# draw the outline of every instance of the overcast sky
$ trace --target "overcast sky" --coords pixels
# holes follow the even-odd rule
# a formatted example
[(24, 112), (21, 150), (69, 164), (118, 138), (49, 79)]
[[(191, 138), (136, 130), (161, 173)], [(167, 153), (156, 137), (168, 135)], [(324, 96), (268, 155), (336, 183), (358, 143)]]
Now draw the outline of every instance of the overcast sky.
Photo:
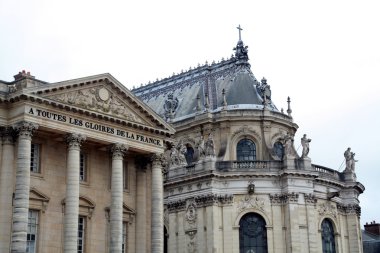
[(12, 81), (15, 74), (24, 69), (41, 80), (55, 82), (108, 72), (129, 88), (163, 78), (203, 63), (230, 57), (238, 39), (237, 25), (242, 24), (242, 40), (249, 48), (249, 55), (253, 73), (260, 80), (264, 75), (272, 89), (272, 99), (278, 108), (286, 107), (286, 97), (291, 96), (294, 121), (299, 125), (295, 146), (299, 148), (301, 136), (305, 133), (312, 139), (309, 155), (314, 163), (342, 171), (343, 153), (350, 146), (359, 161), (356, 166), (358, 180), (365, 185), (366, 191), (360, 197), (362, 212), (362, 224), (374, 220), (380, 221), (380, 153), (376, 148), (380, 143), (380, 28), (380, 1), (323, 0), (315, 1), (296, 0), (238, 1), (162, 1), (109, 1), (38, 0), (32, 1), (0, 0), (0, 80)]

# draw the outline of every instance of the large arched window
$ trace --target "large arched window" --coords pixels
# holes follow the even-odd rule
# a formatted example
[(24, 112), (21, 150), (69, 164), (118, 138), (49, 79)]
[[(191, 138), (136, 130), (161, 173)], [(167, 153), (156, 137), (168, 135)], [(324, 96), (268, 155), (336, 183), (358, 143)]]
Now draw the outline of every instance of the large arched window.
[(237, 145), (237, 160), (240, 161), (251, 161), (256, 160), (256, 147), (255, 143), (252, 140), (245, 138), (241, 140), (240, 140)]
[(322, 234), (322, 245), (323, 253), (336, 253), (335, 246), (335, 238), (333, 225), (330, 219), (324, 219), (321, 226)]
[(259, 215), (255, 213), (249, 213), (244, 215), (241, 219), (239, 223), (239, 233), (240, 253), (268, 253), (267, 241), (266, 221)]

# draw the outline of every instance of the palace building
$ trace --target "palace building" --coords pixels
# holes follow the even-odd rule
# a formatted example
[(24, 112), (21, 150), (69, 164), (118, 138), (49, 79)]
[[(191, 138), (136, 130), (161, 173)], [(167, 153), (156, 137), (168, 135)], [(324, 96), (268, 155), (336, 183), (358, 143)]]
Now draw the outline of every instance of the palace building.
[(149, 252), (161, 252), (157, 249), (163, 248), (163, 187), (161, 155), (165, 148), (165, 140), (173, 135), (174, 129), (110, 75), (106, 74), (56, 83), (48, 83), (38, 80), (26, 72), (20, 72), (15, 78), (14, 82), (0, 82), (0, 113), (2, 142), (1, 149), (0, 193), (0, 252), (39, 252), (43, 253), (60, 252)]
[(12, 82), (0, 81), (1, 166), (0, 179), (0, 252), (56, 252), (203, 253), (352, 253), (363, 252), (360, 225), (360, 207), (358, 198), (365, 188), (356, 178), (354, 153), (349, 149), (345, 152), (346, 169), (342, 172), (312, 163), (308, 156), (310, 139), (305, 135), (302, 139), (302, 151), (299, 155), (294, 147), (294, 136), (299, 126), (293, 121), (289, 98), (286, 112), (277, 108), (271, 96), (271, 89), (266, 79), (257, 80), (250, 68), (248, 50), (239, 36), (234, 55), (230, 58), (217, 63), (213, 62), (130, 91), (109, 74), (105, 74), (55, 83), (42, 82), (26, 72), (20, 72)]

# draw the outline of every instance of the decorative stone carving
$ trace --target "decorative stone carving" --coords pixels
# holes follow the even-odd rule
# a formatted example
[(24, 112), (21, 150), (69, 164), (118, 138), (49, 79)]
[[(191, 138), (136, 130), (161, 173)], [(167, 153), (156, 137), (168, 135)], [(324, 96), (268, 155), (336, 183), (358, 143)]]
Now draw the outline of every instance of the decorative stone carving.
[(121, 99), (113, 95), (107, 88), (103, 87), (97, 87), (99, 88), (84, 89), (51, 96), (49, 98), (57, 101), (77, 106), (85, 109), (97, 111), (98, 112), (111, 114), (118, 117), (124, 118), (127, 120), (137, 122), (141, 122), (141, 120), (139, 119), (132, 113)]
[(215, 157), (215, 151), (213, 138), (211, 132), (208, 136), (208, 138), (204, 145), (204, 149), (205, 155), (211, 157)]
[(359, 161), (357, 160), (355, 160), (355, 153), (351, 152), (351, 148), (349, 147), (344, 153), (344, 155), (346, 163), (346, 167), (345, 171), (351, 172), (355, 172), (355, 162)]
[(114, 143), (116, 144), (112, 145), (110, 151), (111, 149), (112, 156), (115, 160), (115, 158), (122, 159), (126, 152), (127, 152), (128, 148), (128, 146), (120, 143)]
[(265, 201), (264, 199), (257, 196), (251, 196), (247, 195), (242, 198), (238, 199), (237, 198), (238, 204), (237, 209), (238, 207), (238, 212), (240, 213), (247, 209), (255, 209), (264, 212)]
[(361, 207), (359, 205), (355, 204), (351, 204), (345, 205), (337, 204), (337, 209), (339, 213), (344, 214), (354, 214), (360, 217), (361, 215)]
[(19, 137), (21, 137), (29, 139), (31, 138), (35, 130), (37, 130), (39, 126), (37, 124), (25, 121), (23, 121), (14, 125), (13, 128), (18, 134)]
[(175, 111), (178, 107), (178, 99), (176, 98), (174, 98), (173, 93), (169, 93), (171, 94), (168, 94), (167, 99), (166, 99), (164, 104), (165, 116), (166, 119), (170, 119), (174, 118), (174, 115)]
[(261, 139), (260, 135), (257, 131), (250, 127), (246, 125), (243, 125), (242, 127), (237, 130), (232, 134), (232, 138), (230, 139), (235, 139), (240, 136), (243, 135), (250, 135), (252, 136), (256, 139), (260, 141)]
[(306, 134), (305, 133), (301, 139), (301, 144), (303, 148), (302, 153), (302, 158), (306, 158), (309, 156), (307, 156), (309, 152), (309, 144), (311, 141), (311, 139), (308, 139)]
[(317, 202), (317, 198), (314, 196), (316, 195), (314, 195), (310, 193), (311, 194), (304, 194), (305, 203), (308, 204), (316, 204)]
[(81, 145), (82, 142), (86, 140), (86, 136), (82, 135), (83, 134), (72, 133), (71, 134), (67, 134), (65, 138), (69, 148), (75, 148), (79, 149)]
[(185, 210), (186, 206), (186, 200), (182, 199), (180, 199), (180, 200), (168, 202), (167, 204), (167, 208), (169, 212), (176, 212)]
[(197, 207), (196, 203), (193, 198), (192, 200), (187, 201), (187, 206), (186, 210), (185, 219), (188, 224), (192, 224), (192, 225), (196, 223), (197, 219)]
[(191, 231), (186, 231), (187, 237), (188, 235), (187, 252), (190, 253), (197, 253), (196, 237), (197, 231), (195, 230), (189, 230)]
[(198, 159), (201, 159), (205, 157), (205, 152), (204, 145), (205, 147), (204, 137), (202, 136), (200, 136), (199, 140), (197, 142), (195, 147), (196, 147), (198, 154)]
[(295, 157), (296, 155), (296, 153), (293, 147), (294, 138), (293, 137), (291, 134), (287, 133), (283, 138), (284, 145), (285, 157)]
[(170, 152), (170, 157), (169, 166), (172, 167), (184, 166), (187, 164), (185, 156), (187, 149), (183, 142), (181, 140), (178, 144), (174, 144), (173, 142)]
[(294, 203), (298, 203), (298, 199), (299, 195), (298, 193), (291, 192), (293, 193), (276, 194), (270, 195), (270, 200), (272, 204), (279, 204)]
[(3, 144), (13, 144), (15, 141), (17, 133), (16, 132), (13, 127), (5, 126), (7, 127), (1, 127), (0, 129), (0, 133), (2, 140)]
[(318, 206), (318, 212), (320, 216), (330, 215), (331, 216), (335, 218), (337, 217), (337, 211), (335, 206), (331, 204), (327, 203), (324, 203)]
[(198, 196), (195, 197), (195, 201), (198, 207), (204, 207), (214, 205), (222, 205), (229, 204), (233, 203), (233, 195), (231, 194), (222, 195), (214, 194), (211, 193), (211, 194), (202, 195)]
[(271, 99), (271, 92), (270, 85), (267, 84), (267, 79), (266, 79), (263, 77), (260, 84), (259, 82), (257, 85), (257, 90), (260, 96), (262, 97), (263, 101), (267, 101), (267, 103), (270, 103)]

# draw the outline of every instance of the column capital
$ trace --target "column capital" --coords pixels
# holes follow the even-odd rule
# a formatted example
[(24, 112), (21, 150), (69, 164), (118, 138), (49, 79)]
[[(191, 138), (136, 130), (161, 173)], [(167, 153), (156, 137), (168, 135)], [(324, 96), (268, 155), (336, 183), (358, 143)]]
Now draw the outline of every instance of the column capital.
[(14, 125), (13, 124), (13, 129), (17, 132), (19, 137), (30, 139), (31, 139), (32, 135), (33, 135), (34, 131), (38, 129), (39, 125), (31, 122), (26, 121), (23, 121), (19, 122)]
[(127, 152), (128, 148), (128, 146), (124, 144), (118, 143), (114, 143), (110, 148), (110, 150), (112, 154), (112, 158), (115, 159), (122, 159), (126, 152)]
[(84, 142), (86, 140), (86, 136), (81, 134), (74, 133), (70, 133), (65, 136), (65, 139), (67, 143), (69, 148), (75, 148), (79, 149), (83, 141)]
[(13, 127), (9, 126), (3, 126), (5, 127), (0, 127), (0, 134), (4, 145), (5, 144), (14, 144), (17, 134)]
[(151, 157), (152, 166), (155, 167), (165, 167), (167, 165), (167, 161), (166, 157), (162, 154), (156, 153), (155, 155), (154, 153)]

